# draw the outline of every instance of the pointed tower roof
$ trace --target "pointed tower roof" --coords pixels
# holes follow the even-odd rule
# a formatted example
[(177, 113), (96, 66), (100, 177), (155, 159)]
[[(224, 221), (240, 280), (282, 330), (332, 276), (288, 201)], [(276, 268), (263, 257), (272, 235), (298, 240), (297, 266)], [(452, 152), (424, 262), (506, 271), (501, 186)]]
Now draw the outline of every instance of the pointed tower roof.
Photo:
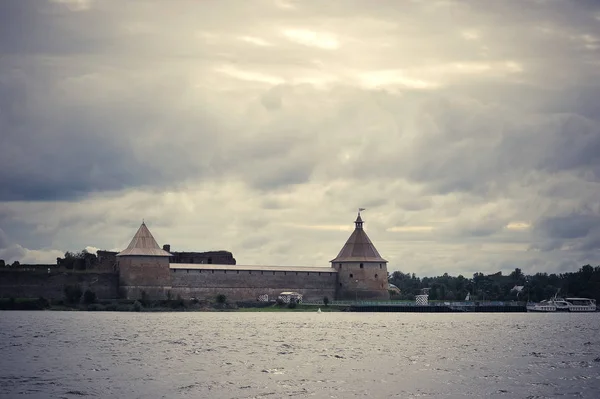
[(115, 256), (154, 256), (165, 257), (172, 256), (170, 253), (161, 249), (147, 227), (144, 222), (143, 222), (134, 236), (127, 248)]
[(382, 258), (369, 238), (363, 228), (363, 221), (359, 212), (355, 224), (355, 229), (336, 258), (330, 262), (374, 262), (387, 263), (387, 260)]

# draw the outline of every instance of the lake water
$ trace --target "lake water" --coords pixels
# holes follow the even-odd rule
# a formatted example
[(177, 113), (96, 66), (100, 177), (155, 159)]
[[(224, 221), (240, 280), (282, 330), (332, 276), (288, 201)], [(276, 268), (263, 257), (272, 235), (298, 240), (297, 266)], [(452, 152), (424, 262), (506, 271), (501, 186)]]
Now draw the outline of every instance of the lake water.
[(0, 398), (269, 398), (351, 398), (360, 397), (383, 398), (554, 398), (559, 397), (600, 398), (600, 314), (426, 314), (402, 313), (197, 313), (26, 312), (0, 312)]

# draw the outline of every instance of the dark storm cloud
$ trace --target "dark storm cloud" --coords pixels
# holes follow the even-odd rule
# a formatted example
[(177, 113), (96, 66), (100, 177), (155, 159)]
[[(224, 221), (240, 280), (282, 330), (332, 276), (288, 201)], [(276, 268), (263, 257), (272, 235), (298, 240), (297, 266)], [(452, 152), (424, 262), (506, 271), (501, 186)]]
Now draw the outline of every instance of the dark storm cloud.
[(557, 216), (552, 216), (544, 218), (537, 223), (534, 231), (538, 237), (548, 238), (533, 245), (532, 248), (544, 251), (562, 250), (577, 251), (583, 253), (600, 250), (600, 214), (591, 212), (590, 210), (584, 213), (573, 213)]
[(8, 246), (8, 238), (5, 232), (0, 228), (0, 249), (5, 248)]
[(551, 217), (542, 220), (538, 225), (538, 229), (549, 237), (557, 239), (573, 239), (585, 237), (594, 229), (600, 228), (600, 215), (580, 214), (570, 214), (570, 215)]
[[(83, 74), (74, 78), (73, 82), (52, 75), (28, 79), (26, 74), (12, 70), (0, 74), (0, 129), (2, 133), (0, 155), (0, 200), (58, 200), (75, 198), (92, 192), (120, 190), (128, 187), (174, 185), (191, 176), (200, 177), (209, 167), (211, 156), (220, 130), (199, 112), (186, 113), (184, 122), (177, 119), (182, 116), (179, 110), (174, 110), (169, 103), (188, 88), (172, 86), (166, 89), (159, 84), (135, 83), (135, 78), (129, 81), (130, 87), (122, 90), (121, 82), (124, 77), (116, 77), (97, 82)], [(206, 153), (203, 157), (190, 158), (201, 145)], [(108, 85), (120, 87), (113, 92)], [(173, 141), (172, 130), (177, 133)]]

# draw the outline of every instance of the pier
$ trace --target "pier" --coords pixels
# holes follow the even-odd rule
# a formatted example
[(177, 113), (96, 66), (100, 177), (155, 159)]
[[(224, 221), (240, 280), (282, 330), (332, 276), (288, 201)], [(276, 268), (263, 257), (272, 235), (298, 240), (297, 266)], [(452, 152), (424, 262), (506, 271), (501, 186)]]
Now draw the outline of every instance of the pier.
[[(330, 306), (346, 306), (347, 311), (354, 312), (396, 312), (419, 313), (463, 313), (467, 312), (478, 313), (520, 313), (527, 312), (526, 304), (522, 302), (471, 302), (467, 301), (463, 302), (431, 302), (425, 305), (418, 305), (413, 301), (331, 301)], [(317, 303), (305, 302), (306, 305), (316, 305), (323, 306), (323, 303)]]

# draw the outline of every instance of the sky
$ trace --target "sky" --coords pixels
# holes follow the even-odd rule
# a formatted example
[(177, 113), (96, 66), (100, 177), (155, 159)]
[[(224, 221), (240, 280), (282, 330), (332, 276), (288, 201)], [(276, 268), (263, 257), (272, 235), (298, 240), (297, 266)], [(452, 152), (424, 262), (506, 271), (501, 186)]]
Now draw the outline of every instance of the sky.
[(509, 272), (518, 267), (526, 273), (575, 271), (584, 264), (600, 265), (600, 5), (597, 1), (539, 0), (470, 1), (438, 0), (387, 0), (301, 1), (281, 0), (157, 1), (145, 0), (1, 0), (0, 5), (0, 260), (51, 264), (66, 251), (125, 248), (143, 219), (160, 245), (170, 243), (172, 251), (230, 250), (241, 265), (327, 266), (350, 236), (358, 207), (364, 207), (365, 230), (392, 270), (424, 276)]

